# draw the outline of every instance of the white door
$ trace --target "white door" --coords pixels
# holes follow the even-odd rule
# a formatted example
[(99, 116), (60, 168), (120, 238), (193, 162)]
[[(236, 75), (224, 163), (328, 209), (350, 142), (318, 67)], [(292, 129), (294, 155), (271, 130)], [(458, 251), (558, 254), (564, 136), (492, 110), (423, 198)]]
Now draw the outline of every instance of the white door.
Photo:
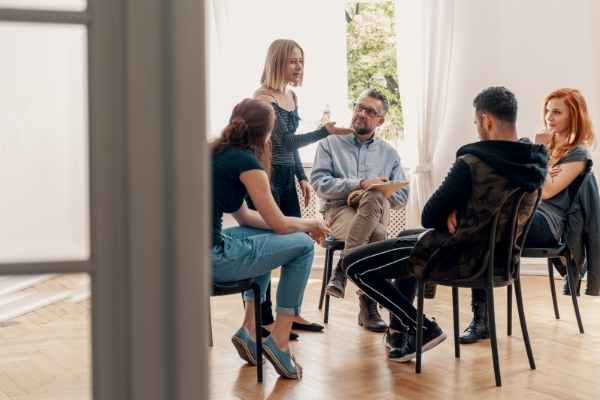
[(0, 0), (0, 184), (2, 188), (0, 195), (0, 276), (57, 273), (85, 273), (90, 275), (92, 291), (91, 299), (93, 398), (116, 400), (205, 398), (208, 392), (206, 373), (206, 311), (208, 248), (208, 166), (205, 140), (204, 47), (204, 4), (196, 0)]

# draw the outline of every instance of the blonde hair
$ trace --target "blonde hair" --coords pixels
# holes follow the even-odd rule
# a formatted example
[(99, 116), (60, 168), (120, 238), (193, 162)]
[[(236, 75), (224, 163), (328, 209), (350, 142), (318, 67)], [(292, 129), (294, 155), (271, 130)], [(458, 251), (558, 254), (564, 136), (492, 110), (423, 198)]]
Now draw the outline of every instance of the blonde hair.
[[(294, 49), (298, 48), (304, 58), (304, 52), (301, 46), (296, 41), (288, 39), (277, 39), (271, 43), (268, 50), (261, 78), (260, 82), (262, 86), (280, 91), (285, 89), (286, 82), (285, 79), (285, 70), (287, 66), (287, 62), (288, 58)], [(296, 86), (300, 86), (302, 83), (303, 76), (300, 81)]]

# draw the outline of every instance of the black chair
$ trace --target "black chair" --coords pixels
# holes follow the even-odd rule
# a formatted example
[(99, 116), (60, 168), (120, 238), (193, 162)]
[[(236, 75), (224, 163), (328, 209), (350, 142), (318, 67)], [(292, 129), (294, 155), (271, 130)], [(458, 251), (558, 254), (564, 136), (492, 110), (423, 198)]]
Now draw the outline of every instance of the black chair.
[[(527, 193), (520, 189), (515, 189), (507, 198), (491, 222), (487, 262), (474, 279), (457, 281), (440, 279), (426, 278), (426, 280), (439, 284), (452, 287), (453, 318), (454, 332), (455, 358), (460, 358), (459, 330), (459, 305), (458, 288), (478, 288), (486, 290), (488, 313), (488, 321), (490, 333), (494, 372), (497, 386), (501, 386), (501, 380), (497, 344), (493, 289), (497, 287), (511, 286), (514, 282), (520, 322), (530, 367), (532, 369), (536, 369), (527, 329), (522, 298), (519, 264), (514, 262), (514, 249), (520, 248), (532, 220), (531, 216), (526, 224), (522, 236), (516, 237), (519, 210), (522, 200)], [(416, 366), (416, 373), (421, 373), (421, 366), (423, 335), (424, 279), (418, 279), (417, 333)], [(498, 223), (501, 212), (506, 207), (512, 207), (510, 214), (510, 229), (505, 229), (506, 240), (497, 243), (496, 236), (500, 227)], [(495, 274), (495, 264), (499, 266), (506, 266), (503, 275)], [(498, 247), (499, 243), (504, 243), (506, 248), (499, 252)], [(541, 195), (539, 192), (538, 201)]]
[(330, 236), (328, 236), (322, 245), (325, 247), (325, 261), (323, 275), (322, 285), (319, 302), (319, 310), (323, 309), (323, 301), (325, 304), (324, 319), (324, 323), (328, 323), (329, 315), (329, 308), (330, 296), (326, 294), (326, 287), (331, 277), (333, 266), (333, 259), (335, 251), (343, 250), (345, 245), (345, 241), (338, 240)]
[[(260, 384), (263, 380), (263, 373), (262, 366), (263, 362), (262, 353), (262, 338), (260, 334), (261, 320), (260, 293), (260, 289), (257, 283), (252, 278), (233, 282), (223, 282), (217, 283), (213, 282), (212, 292), (212, 296), (221, 296), (241, 293), (247, 290), (252, 290), (254, 294), (255, 306), (255, 325), (257, 330), (256, 339), (257, 371), (257, 380)], [(209, 320), (209, 343), (212, 348), (213, 345), (212, 325), (211, 321), (210, 301), (209, 304), (208, 316)]]
[[(579, 290), (579, 274), (572, 256), (566, 242), (566, 238), (563, 238), (561, 246), (553, 248), (529, 248), (525, 247), (522, 252), (522, 257), (535, 258), (547, 258), (548, 273), (555, 317), (556, 319), (560, 319), (554, 279), (554, 269), (552, 263), (552, 259), (563, 257), (567, 260), (566, 271), (567, 283), (569, 287), (578, 326), (580, 334), (584, 333), (577, 297)], [(581, 189), (582, 183), (591, 172), (590, 165), (587, 170), (569, 185), (568, 189), (571, 199), (575, 199)], [(507, 306), (507, 335), (512, 335), (512, 288), (509, 286), (507, 290), (508, 299)]]
[[(558, 247), (554, 248), (523, 248), (522, 257), (537, 258), (547, 258), (548, 273), (555, 318), (560, 319), (554, 279), (554, 268), (552, 264), (552, 259), (562, 257), (567, 259), (566, 273), (567, 283), (569, 287), (580, 334), (584, 334), (584, 331), (577, 299), (578, 285), (575, 278), (578, 274), (573, 260), (570, 254), (569, 248), (564, 243)], [(508, 302), (507, 307), (507, 333), (510, 337), (512, 333), (512, 289), (509, 285), (507, 289)]]
[[(323, 245), (325, 249), (325, 261), (323, 273), (322, 286), (320, 294), (318, 310), (322, 310), (323, 306), (325, 302), (324, 323), (328, 323), (329, 313), (330, 296), (326, 294), (326, 287), (331, 277), (333, 266), (333, 258), (336, 250), (337, 251), (343, 250), (345, 246), (345, 241), (334, 239), (332, 236), (328, 236), (324, 242)], [(418, 229), (416, 230), (404, 230), (403, 233), (421, 233), (424, 229)]]

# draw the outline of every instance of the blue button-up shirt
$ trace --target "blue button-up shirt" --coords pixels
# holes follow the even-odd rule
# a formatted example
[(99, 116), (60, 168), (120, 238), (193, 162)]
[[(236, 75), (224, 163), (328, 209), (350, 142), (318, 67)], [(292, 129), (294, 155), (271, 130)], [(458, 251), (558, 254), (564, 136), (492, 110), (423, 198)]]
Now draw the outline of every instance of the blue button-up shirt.
[[(362, 143), (353, 135), (331, 135), (319, 142), (310, 178), (311, 183), (322, 203), (321, 211), (325, 212), (329, 208), (343, 205), (351, 191), (360, 187), (360, 180), (383, 176), (391, 180), (406, 180), (399, 155), (391, 145), (384, 141), (375, 137)], [(408, 199), (409, 189), (407, 185), (394, 193), (389, 199), (392, 207), (397, 207), (405, 205)]]

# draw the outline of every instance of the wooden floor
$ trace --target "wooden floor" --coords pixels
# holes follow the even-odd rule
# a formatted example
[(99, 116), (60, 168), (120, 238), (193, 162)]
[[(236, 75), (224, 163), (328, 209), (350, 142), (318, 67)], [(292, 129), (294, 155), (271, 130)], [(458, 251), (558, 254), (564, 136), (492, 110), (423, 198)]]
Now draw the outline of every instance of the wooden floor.
[[(239, 296), (211, 298), (215, 345), (209, 351), (211, 386), (211, 399), (391, 399), (528, 399), (600, 399), (600, 298), (580, 296), (580, 304), (586, 334), (579, 335), (569, 296), (559, 295), (561, 320), (554, 320), (547, 277), (523, 277), (526, 314), (537, 370), (529, 369), (515, 307), (512, 338), (506, 336), (506, 290), (495, 290), (500, 361), (503, 384), (501, 388), (495, 387), (489, 341), (461, 347), (461, 359), (454, 359), (452, 332), (452, 313), (449, 288), (438, 288), (437, 299), (424, 302), (427, 316), (434, 316), (448, 335), (448, 340), (424, 355), (422, 375), (415, 375), (414, 363), (400, 364), (386, 361), (382, 334), (370, 333), (357, 326), (357, 301), (353, 287), (348, 287), (346, 300), (332, 300), (330, 321), (324, 333), (301, 333), (300, 341), (293, 346), (297, 358), (304, 368), (304, 379), (298, 382), (279, 379), (273, 367), (267, 362), (264, 367), (265, 377), (263, 384), (257, 384), (255, 370), (240, 359), (230, 343), (230, 337), (240, 324), (242, 314)], [(303, 314), (310, 319), (323, 321), (317, 307), (320, 285), (319, 272), (315, 271), (305, 294)], [(461, 330), (470, 321), (469, 291), (461, 288)], [(557, 286), (562, 289), (562, 282), (557, 280)]]
[[(547, 279), (542, 277), (525, 277), (524, 282), (526, 311), (538, 370), (529, 370), (516, 315), (514, 337), (506, 337), (505, 290), (496, 290), (500, 357), (504, 387), (494, 387), (489, 341), (462, 347), (462, 359), (454, 360), (452, 338), (424, 355), (423, 374), (414, 374), (414, 363), (398, 364), (386, 361), (382, 335), (368, 332), (358, 327), (356, 321), (358, 307), (352, 286), (347, 292), (348, 299), (332, 301), (331, 320), (324, 334), (301, 333), (301, 341), (294, 345), (298, 360), (305, 368), (304, 380), (298, 382), (279, 379), (271, 365), (265, 363), (265, 383), (256, 385), (254, 368), (245, 365), (238, 357), (229, 340), (241, 319), (240, 297), (236, 296), (212, 298), (212, 306), (215, 346), (209, 350), (211, 385), (211, 399), (378, 399), (511, 399), (600, 399), (600, 298), (585, 296), (580, 298), (586, 334), (579, 336), (569, 297), (559, 297), (562, 320), (553, 317)], [(75, 303), (65, 300), (1, 325), (0, 330), (0, 400), (85, 400), (91, 398), (89, 301)], [(437, 299), (425, 301), (426, 314), (434, 316), (451, 337), (451, 311), (448, 288), (439, 288)], [(315, 321), (323, 318), (316, 308), (320, 286), (319, 271), (315, 271), (305, 295), (304, 315)], [(81, 276), (72, 275), (53, 279), (29, 290), (69, 289), (80, 285)], [(461, 290), (461, 324), (463, 328), (470, 318), (468, 290)]]
[[(0, 400), (84, 400), (91, 399), (91, 389), (90, 312), (89, 301), (77, 302), (65, 300), (53, 304), (0, 325)], [(24, 292), (52, 292), (80, 287), (87, 279), (87, 274), (72, 274), (53, 278)]]

